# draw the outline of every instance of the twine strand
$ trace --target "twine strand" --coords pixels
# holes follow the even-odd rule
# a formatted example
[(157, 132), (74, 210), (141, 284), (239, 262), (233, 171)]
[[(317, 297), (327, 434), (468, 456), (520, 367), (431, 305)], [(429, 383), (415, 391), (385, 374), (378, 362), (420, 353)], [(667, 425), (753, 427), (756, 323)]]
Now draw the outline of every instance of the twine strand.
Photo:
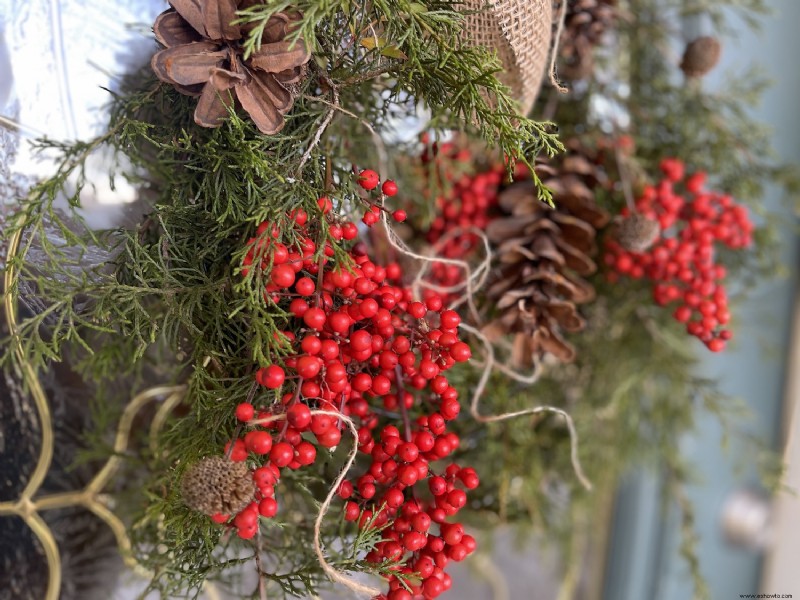
[[(583, 472), (578, 454), (579, 438), (574, 422), (570, 415), (562, 409), (547, 405), (543, 405), (521, 410), (494, 415), (480, 415), (479, 406), (490, 377), (492, 370), (500, 364), (496, 360), (493, 346), (486, 336), (475, 328), (462, 322), (460, 327), (478, 338), (483, 344), (486, 354), (486, 362), (478, 384), (472, 396), (470, 407), (470, 414), (478, 421), (484, 423), (495, 422), (543, 412), (550, 412), (558, 414), (564, 418), (570, 435), (571, 461), (576, 477), (586, 490), (591, 491), (593, 486)], [(538, 379), (540, 371), (539, 362), (536, 361), (534, 372), (530, 377), (517, 373), (506, 367), (500, 369), (517, 381), (534, 382)]]
[[(347, 476), (356, 459), (358, 451), (358, 432), (352, 419), (338, 412), (322, 410), (312, 410), (310, 415), (324, 415), (331, 416), (346, 423), (353, 437), (353, 445), (346, 462), (333, 484), (326, 498), (320, 506), (314, 525), (314, 550), (320, 565), (330, 579), (343, 585), (355, 593), (372, 597), (382, 593), (379, 589), (359, 583), (348, 577), (345, 573), (334, 568), (326, 559), (322, 548), (321, 537), (321, 529), (322, 523), (329, 510), (335, 496), (341, 484)], [(287, 416), (283, 413), (260, 419), (250, 421), (248, 425), (261, 425), (280, 420), (284, 420)]]
[(561, 84), (557, 79), (556, 70), (556, 64), (558, 57), (558, 52), (562, 34), (564, 30), (567, 11), (567, 0), (562, 0), (559, 9), (558, 23), (551, 51), (551, 55), (549, 69), (549, 80), (551, 84), (559, 93), (564, 94), (568, 93), (569, 89)]

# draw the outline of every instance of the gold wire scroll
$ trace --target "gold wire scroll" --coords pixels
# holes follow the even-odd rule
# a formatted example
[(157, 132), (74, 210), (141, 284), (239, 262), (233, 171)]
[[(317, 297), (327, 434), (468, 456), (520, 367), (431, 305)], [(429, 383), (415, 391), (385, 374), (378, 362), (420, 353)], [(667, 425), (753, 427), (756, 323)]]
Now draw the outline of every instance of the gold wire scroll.
[(114, 534), (122, 557), (127, 566), (141, 575), (152, 576), (150, 572), (136, 562), (131, 551), (131, 544), (124, 524), (110, 509), (110, 498), (101, 492), (122, 463), (122, 454), (126, 451), (134, 417), (145, 404), (157, 398), (166, 398), (156, 413), (150, 433), (151, 438), (157, 435), (167, 416), (185, 394), (186, 386), (161, 386), (148, 389), (133, 397), (124, 410), (118, 425), (112, 455), (83, 490), (63, 492), (36, 497), (52, 462), (54, 433), (51, 414), (46, 396), (34, 370), (24, 353), (17, 326), (16, 303), (11, 292), (16, 274), (14, 259), (18, 252), (23, 231), (19, 230), (14, 233), (9, 242), (4, 279), (4, 305), (6, 320), (22, 376), (34, 401), (41, 426), (41, 446), (36, 466), (26, 486), (16, 501), (0, 502), (0, 516), (15, 515), (23, 519), (39, 540), (44, 550), (49, 570), (46, 600), (58, 600), (61, 584), (61, 559), (52, 531), (39, 514), (40, 511), (73, 506), (82, 506), (104, 521)]

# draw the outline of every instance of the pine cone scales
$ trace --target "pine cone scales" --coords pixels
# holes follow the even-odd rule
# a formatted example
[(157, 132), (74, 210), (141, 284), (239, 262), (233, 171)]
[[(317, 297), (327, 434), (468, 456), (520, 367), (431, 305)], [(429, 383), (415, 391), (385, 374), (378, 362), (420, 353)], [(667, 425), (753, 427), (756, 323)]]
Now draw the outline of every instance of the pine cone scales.
[(590, 75), (594, 69), (593, 51), (606, 31), (614, 26), (617, 12), (616, 5), (616, 0), (561, 0), (567, 2), (564, 26), (559, 51), (564, 63), (560, 70), (560, 74), (569, 79), (576, 80), (582, 79)]
[(539, 201), (532, 180), (514, 184), (501, 193), (498, 204), (507, 216), (491, 221), (486, 233), (495, 246), (495, 256), (499, 267), (494, 274), (486, 293), (489, 301), (494, 303), (499, 316), (483, 330), (491, 338), (514, 333), (512, 360), (516, 366), (530, 366), (535, 355), (551, 354), (561, 362), (571, 362), (575, 356), (575, 349), (561, 336), (561, 331), (574, 332), (582, 330), (586, 324), (576, 305), (591, 301), (595, 297), (594, 288), (582, 277), (595, 273), (597, 266), (591, 257), (596, 251), (596, 230), (608, 223), (609, 215), (595, 205), (591, 186), (595, 186), (604, 180), (602, 171), (580, 154), (564, 159), (559, 170), (543, 165), (539, 170), (544, 182), (553, 192), (557, 208), (553, 209)]
[(291, 109), (294, 99), (289, 87), (303, 78), (310, 53), (303, 39), (291, 43), (286, 39), (299, 15), (295, 13), (279, 13), (273, 16), (265, 27), (260, 48), (244, 60), (241, 42), (248, 28), (234, 24), (237, 10), (252, 5), (252, 0), (170, 0), (172, 8), (158, 16), (153, 27), (156, 39), (166, 48), (153, 55), (151, 66), (159, 79), (174, 86), (181, 93), (200, 97), (194, 115), (196, 124), (206, 127), (220, 127), (235, 97), (263, 134), (275, 134), (283, 128), (285, 115)]

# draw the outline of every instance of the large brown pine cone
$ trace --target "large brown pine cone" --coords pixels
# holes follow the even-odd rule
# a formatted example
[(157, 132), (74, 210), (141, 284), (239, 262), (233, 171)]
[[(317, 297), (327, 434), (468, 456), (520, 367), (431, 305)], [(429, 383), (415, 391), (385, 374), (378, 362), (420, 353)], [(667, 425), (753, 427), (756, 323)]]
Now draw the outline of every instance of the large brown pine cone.
[(159, 79), (174, 86), (181, 93), (200, 97), (194, 115), (196, 124), (206, 127), (219, 127), (224, 120), (235, 97), (262, 133), (270, 135), (279, 132), (284, 127), (284, 115), (292, 108), (294, 97), (290, 88), (304, 77), (306, 64), (310, 58), (309, 49), (302, 39), (292, 41), (286, 40), (299, 17), (299, 13), (278, 13), (269, 20), (262, 35), (260, 48), (244, 59), (242, 43), (247, 35), (247, 27), (232, 24), (237, 17), (236, 11), (257, 4), (252, 0), (169, 0), (172, 7), (157, 17), (153, 27), (156, 38), (165, 48), (153, 56), (151, 66)]
[(571, 362), (575, 356), (575, 349), (561, 336), (561, 331), (576, 332), (584, 328), (585, 321), (578, 312), (577, 305), (594, 299), (594, 289), (583, 277), (594, 273), (597, 267), (591, 256), (596, 253), (596, 231), (608, 223), (609, 215), (596, 205), (593, 190), (605, 182), (603, 170), (579, 152), (565, 157), (557, 167), (545, 165), (538, 167), (537, 171), (544, 182), (553, 192), (556, 210), (538, 200), (534, 183), (530, 180), (515, 183), (501, 193), (499, 200), (500, 208), (506, 215), (489, 223), (487, 234), (494, 245), (495, 260), (500, 265), (494, 272), (487, 291), (488, 300), (495, 305), (498, 315), (483, 331), (492, 339), (508, 334), (514, 334), (513, 359), (515, 366), (529, 366), (535, 357), (549, 353), (562, 362)]

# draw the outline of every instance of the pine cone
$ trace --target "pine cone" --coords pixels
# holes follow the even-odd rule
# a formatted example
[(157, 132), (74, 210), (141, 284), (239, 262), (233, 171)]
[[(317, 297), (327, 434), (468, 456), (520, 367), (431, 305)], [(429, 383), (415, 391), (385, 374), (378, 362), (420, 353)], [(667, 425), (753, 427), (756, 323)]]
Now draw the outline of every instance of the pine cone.
[(487, 290), (487, 297), (496, 307), (500, 315), (483, 330), (490, 339), (504, 334), (515, 334), (512, 360), (516, 366), (529, 366), (534, 356), (549, 353), (562, 362), (571, 362), (575, 356), (575, 349), (561, 337), (561, 331), (576, 332), (584, 328), (585, 322), (575, 306), (594, 299), (594, 288), (582, 277), (596, 272), (596, 265), (590, 256), (596, 252), (596, 231), (607, 224), (610, 216), (595, 204), (593, 189), (606, 181), (600, 168), (581, 154), (573, 154), (564, 158), (556, 169), (545, 164), (537, 169), (544, 183), (554, 192), (555, 210), (538, 200), (534, 183), (530, 181), (516, 182), (500, 194), (499, 206), (507, 216), (492, 221), (487, 228), (487, 236), (495, 244), (494, 253), (500, 267), (494, 274)]
[(680, 65), (681, 69), (688, 78), (697, 78), (702, 77), (712, 70), (718, 64), (721, 54), (721, 44), (716, 38), (709, 36), (702, 36), (687, 44)]
[(253, 0), (169, 0), (172, 7), (157, 17), (153, 27), (156, 38), (165, 48), (152, 57), (151, 66), (159, 79), (174, 86), (181, 93), (200, 97), (193, 117), (197, 124), (206, 127), (217, 127), (221, 125), (234, 101), (233, 90), (240, 105), (249, 115), (262, 133), (270, 135), (279, 132), (284, 127), (284, 115), (290, 110), (295, 98), (289, 88), (304, 77), (306, 64), (310, 58), (310, 52), (302, 38), (292, 42), (285, 40), (299, 17), (299, 13), (278, 13), (271, 18), (264, 29), (260, 48), (245, 60), (241, 42), (247, 34), (247, 27), (231, 24), (236, 18), (236, 11), (254, 4)]
[(616, 0), (561, 0), (567, 1), (567, 5), (564, 26), (561, 39), (559, 52), (562, 58), (562, 65), (558, 73), (566, 79), (575, 80), (583, 79), (592, 74), (594, 67), (593, 51), (606, 31), (614, 26), (617, 14), (616, 5)]
[(255, 490), (252, 475), (244, 462), (233, 462), (224, 457), (208, 457), (193, 465), (185, 472), (181, 482), (181, 492), (184, 503), (190, 508), (207, 515), (221, 514), (228, 515), (238, 513), (254, 499)]

